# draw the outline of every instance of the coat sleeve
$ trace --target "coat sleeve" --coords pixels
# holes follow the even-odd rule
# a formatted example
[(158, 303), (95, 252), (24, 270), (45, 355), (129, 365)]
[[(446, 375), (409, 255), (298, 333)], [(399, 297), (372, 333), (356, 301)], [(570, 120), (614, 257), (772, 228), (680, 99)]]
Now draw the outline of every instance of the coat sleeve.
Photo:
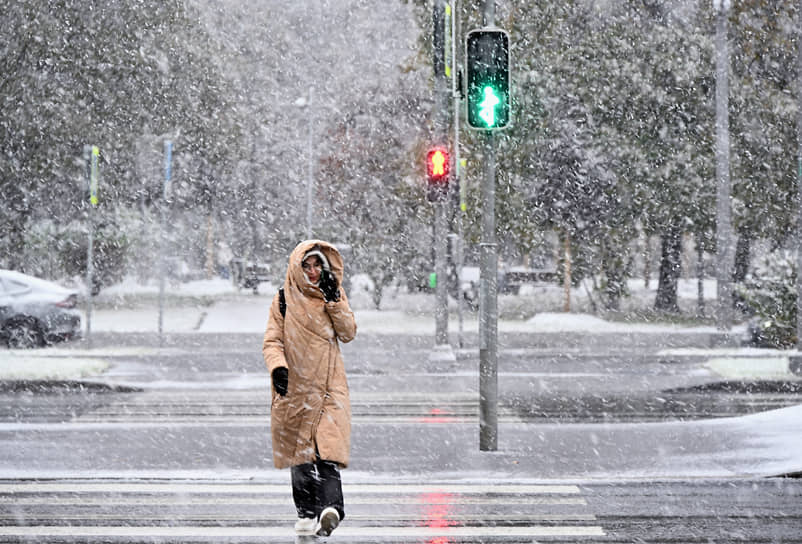
[(279, 297), (277, 293), (273, 299), (270, 309), (267, 326), (263, 341), (262, 353), (266, 365), (271, 375), (275, 368), (288, 366), (286, 361), (284, 349), (284, 318), (281, 314), (279, 307)]
[(325, 303), (326, 310), (331, 320), (338, 339), (345, 343), (352, 341), (356, 335), (357, 328), (353, 312), (351, 309), (346, 296), (344, 290), (340, 290), (341, 296), (339, 301)]

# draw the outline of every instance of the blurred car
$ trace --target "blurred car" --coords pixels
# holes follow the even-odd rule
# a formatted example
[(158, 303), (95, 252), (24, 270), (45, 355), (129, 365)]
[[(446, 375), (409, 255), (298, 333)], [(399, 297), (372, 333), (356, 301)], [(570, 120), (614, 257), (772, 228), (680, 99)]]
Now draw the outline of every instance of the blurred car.
[(76, 309), (78, 301), (78, 292), (63, 287), (55, 283), (14, 271), (0, 269), (0, 341), (4, 342), (11, 348), (24, 348), (37, 347), (57, 341), (80, 337), (81, 333), (81, 313)]
[(523, 267), (511, 267), (499, 271), (498, 292), (504, 294), (519, 294), (522, 284), (548, 283), (552, 283), (557, 279), (557, 274), (555, 270), (543, 268), (534, 269)]
[(254, 294), (258, 294), (258, 291), (260, 283), (270, 281), (270, 268), (267, 264), (250, 262), (243, 259), (235, 258), (230, 261), (231, 276), (234, 284), (238, 289), (252, 289)]

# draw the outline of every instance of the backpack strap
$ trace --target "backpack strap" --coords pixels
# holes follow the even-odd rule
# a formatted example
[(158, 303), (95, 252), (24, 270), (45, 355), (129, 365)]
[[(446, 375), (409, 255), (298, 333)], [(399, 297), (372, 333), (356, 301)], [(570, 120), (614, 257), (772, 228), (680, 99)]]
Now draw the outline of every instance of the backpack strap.
[(286, 301), (283, 287), (282, 287), (278, 289), (279, 299), (279, 307), (282, 317), (285, 317), (287, 304), (286, 306)]

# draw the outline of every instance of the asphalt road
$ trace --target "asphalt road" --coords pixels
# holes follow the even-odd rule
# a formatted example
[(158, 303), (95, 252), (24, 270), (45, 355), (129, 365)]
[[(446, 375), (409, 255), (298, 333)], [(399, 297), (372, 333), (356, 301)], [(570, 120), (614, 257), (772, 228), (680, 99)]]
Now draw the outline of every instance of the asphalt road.
[[(431, 338), (371, 336), (344, 348), (352, 395), (354, 418), (352, 465), (344, 474), (349, 515), (334, 539), (364, 542), (757, 542), (802, 542), (802, 489), (797, 478), (744, 478), (742, 467), (760, 463), (762, 452), (726, 428), (708, 423), (711, 419), (799, 404), (796, 383), (762, 385), (728, 382), (704, 369), (704, 356), (666, 356), (666, 348), (709, 345), (709, 337), (567, 337), (535, 338), (503, 336), (499, 356), (499, 452), (478, 452), (477, 356), (474, 344), (458, 351), (454, 363), (430, 362)], [(111, 370), (100, 379), (61, 383), (7, 382), (0, 387), (0, 505), (0, 542), (32, 541), (63, 542), (292, 542), (292, 508), (286, 471), (272, 470), (269, 445), (268, 380), (259, 352), (258, 335), (195, 335), (170, 337), (163, 348), (139, 335), (96, 335), (91, 355), (111, 362)], [(76, 345), (65, 348), (65, 354), (85, 353)]]
[[(485, 542), (524, 543), (542, 542), (633, 543), (802, 543), (802, 482), (789, 479), (718, 481), (513, 483), (496, 479), (484, 479), (480, 482), (454, 481), (345, 483), (346, 519), (329, 540), (333, 542), (422, 543), (433, 544)], [(47, 481), (0, 481), (0, 541), (5, 542), (313, 542), (314, 538), (295, 538), (292, 529), (294, 515), (288, 483), (247, 480), (105, 480), (83, 479)]]

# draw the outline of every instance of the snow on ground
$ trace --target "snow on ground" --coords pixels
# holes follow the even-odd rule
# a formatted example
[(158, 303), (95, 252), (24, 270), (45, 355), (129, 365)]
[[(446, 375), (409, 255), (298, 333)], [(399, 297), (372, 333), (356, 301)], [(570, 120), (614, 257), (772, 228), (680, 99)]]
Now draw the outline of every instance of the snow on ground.
[[(166, 285), (167, 300), (162, 318), (163, 330), (168, 333), (264, 333), (269, 309), (276, 287), (268, 283), (261, 284), (257, 296), (248, 291), (238, 291), (231, 281), (219, 278)], [(500, 297), (500, 308), (525, 307), (531, 316), (527, 319), (499, 318), (499, 332), (538, 333), (713, 333), (714, 327), (689, 327), (681, 325), (608, 321), (587, 313), (565, 313), (552, 310), (561, 307), (563, 292), (561, 287), (552, 285), (529, 286), (520, 296), (506, 295)], [(349, 293), (360, 333), (433, 335), (435, 330), (434, 309), (435, 300), (433, 293), (409, 293), (396, 288), (386, 288), (381, 310), (375, 310), (371, 298), (372, 283), (365, 275), (355, 275)], [(103, 289), (91, 316), (91, 330), (99, 332), (134, 332), (157, 333), (159, 324), (158, 285), (154, 282), (143, 286), (132, 277), (119, 284)], [(748, 377), (757, 368), (774, 376), (787, 375), (787, 359), (778, 362), (777, 357), (789, 356), (787, 352), (769, 352), (764, 355), (771, 360), (760, 366), (743, 366), (741, 353), (708, 352), (704, 353), (717, 358), (710, 368), (723, 375)], [(648, 307), (653, 300), (656, 282), (652, 281), (648, 289), (642, 280), (630, 280), (630, 303)], [(98, 373), (95, 359), (80, 359), (85, 355), (72, 351), (72, 370), (62, 369), (65, 375), (80, 376)], [(0, 379), (17, 376), (26, 365), (20, 362), (20, 356), (39, 360), (47, 350), (38, 350), (27, 355), (17, 355), (0, 366)], [(464, 310), (462, 331), (475, 334), (479, 327), (477, 313)], [(680, 280), (679, 296), (696, 296), (696, 281)], [(450, 308), (449, 331), (455, 335), (459, 330), (456, 303), (452, 300)], [(574, 289), (571, 296), (575, 307), (587, 305), (587, 296), (582, 289)], [(715, 280), (705, 280), (705, 292), (715, 294)], [(52, 359), (41, 372), (57, 374)]]
[(681, 331), (686, 332), (690, 331), (704, 333), (715, 332), (715, 327), (700, 326), (696, 327), (685, 327), (677, 325), (623, 322), (611, 322), (592, 315), (573, 313), (556, 313), (549, 312), (538, 314), (526, 321), (532, 332), (563, 332), (567, 331), (576, 332), (671, 332)]
[[(734, 435), (747, 437), (744, 447), (750, 449), (751, 456), (755, 461), (752, 467), (743, 467), (740, 472), (762, 476), (793, 473), (798, 472), (800, 466), (799, 453), (802, 449), (802, 404), (791, 407), (752, 414), (740, 417), (709, 421), (710, 426), (730, 426)], [(748, 458), (742, 452), (732, 451), (727, 455), (731, 459)]]
[(717, 358), (709, 359), (705, 366), (720, 375), (730, 379), (745, 380), (794, 380), (802, 378), (793, 374), (789, 369), (789, 357), (759, 358), (752, 357), (748, 358)]
[[(165, 292), (169, 294), (200, 297), (235, 293), (238, 291), (231, 280), (220, 278), (192, 281), (184, 283), (171, 281), (167, 281), (165, 285)], [(141, 283), (132, 276), (128, 276), (120, 283), (104, 288), (101, 292), (101, 297), (106, 298), (140, 294), (159, 294), (159, 281), (152, 280), (146, 283)]]
[(0, 379), (11, 380), (73, 380), (101, 374), (109, 367), (108, 363), (100, 359), (81, 356), (75, 356), (60, 358), (42, 356), (38, 355), (39, 351), (33, 353), (25, 350), (9, 350), (0, 352)]

